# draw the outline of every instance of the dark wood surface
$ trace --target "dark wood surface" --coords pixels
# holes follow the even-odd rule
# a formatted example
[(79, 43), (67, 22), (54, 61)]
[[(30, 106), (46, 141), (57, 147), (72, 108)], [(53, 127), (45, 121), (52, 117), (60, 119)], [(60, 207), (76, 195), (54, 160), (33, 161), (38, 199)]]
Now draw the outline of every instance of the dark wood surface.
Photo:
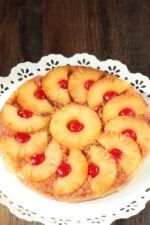
[[(66, 56), (71, 56), (78, 52), (87, 52), (96, 56), (103, 61), (108, 58), (117, 59), (126, 64), (132, 72), (140, 72), (148, 76), (150, 75), (150, 0), (25, 0), (0, 0), (0, 76), (7, 76), (11, 68), (20, 62), (29, 61), (36, 62), (44, 55), (51, 53), (60, 53)], [(119, 220), (113, 223), (113, 225), (150, 225), (150, 203), (148, 203), (145, 209), (137, 215), (127, 220)], [(39, 223), (31, 223), (20, 220), (14, 216), (4, 207), (0, 205), (0, 225), (39, 225)]]

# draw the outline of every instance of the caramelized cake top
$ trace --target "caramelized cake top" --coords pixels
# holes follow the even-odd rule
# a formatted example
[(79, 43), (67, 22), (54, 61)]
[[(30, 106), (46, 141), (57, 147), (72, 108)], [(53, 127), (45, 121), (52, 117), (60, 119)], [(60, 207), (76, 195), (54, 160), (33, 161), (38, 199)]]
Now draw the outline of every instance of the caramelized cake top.
[(95, 198), (102, 197), (117, 190), (131, 178), (139, 166), (150, 149), (150, 139), (149, 114), (147, 105), (140, 94), (135, 91), (128, 82), (119, 79), (102, 71), (87, 67), (71, 66), (61, 66), (50, 71), (43, 77), (37, 77), (24, 83), (16, 91), (4, 105), (0, 117), (0, 141), (1, 153), (5, 162), (6, 166), (10, 168), (24, 184), (49, 197), (58, 200), (72, 202), (82, 201)]

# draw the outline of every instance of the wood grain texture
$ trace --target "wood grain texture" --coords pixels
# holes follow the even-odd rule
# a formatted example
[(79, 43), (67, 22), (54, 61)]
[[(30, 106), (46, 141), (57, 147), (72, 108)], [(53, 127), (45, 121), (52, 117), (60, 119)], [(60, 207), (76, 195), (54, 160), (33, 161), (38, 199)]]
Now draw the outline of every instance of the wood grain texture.
[[(44, 55), (51, 53), (60, 53), (66, 56), (71, 56), (78, 52), (87, 52), (96, 56), (102, 60), (110, 58), (119, 60), (128, 65), (130, 71), (135, 72), (140, 72), (150, 77), (150, 0), (62, 0), (13, 0), (0, 0), (0, 76), (7, 76), (11, 68), (20, 62), (29, 61), (36, 62)], [(114, 221), (113, 225), (150, 225), (150, 203), (148, 203), (145, 210), (130, 219)], [(8, 210), (4, 206), (0, 206), (0, 225), (39, 225), (39, 223), (31, 223), (21, 220), (10, 214)]]

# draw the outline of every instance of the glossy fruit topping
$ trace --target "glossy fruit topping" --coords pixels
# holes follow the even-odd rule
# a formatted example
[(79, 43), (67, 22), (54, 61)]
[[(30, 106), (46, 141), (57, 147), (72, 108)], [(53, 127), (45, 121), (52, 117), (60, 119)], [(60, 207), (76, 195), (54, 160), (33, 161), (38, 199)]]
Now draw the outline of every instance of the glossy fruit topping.
[(88, 172), (88, 174), (93, 178), (97, 176), (99, 173), (99, 168), (96, 164), (92, 163), (89, 165)]
[(68, 164), (64, 162), (62, 162), (59, 166), (57, 172), (57, 176), (61, 178), (65, 177), (71, 172), (71, 168), (70, 164)]
[(109, 152), (116, 161), (118, 161), (122, 158), (122, 154), (123, 154), (121, 150), (116, 148), (112, 149), (109, 151)]
[(28, 118), (32, 117), (32, 112), (25, 109), (21, 109), (18, 111), (18, 115), (23, 118)]
[(118, 96), (118, 93), (114, 91), (109, 91), (105, 93), (103, 97), (104, 101), (107, 102), (117, 96)]
[(41, 100), (46, 98), (46, 95), (44, 91), (40, 88), (39, 88), (35, 91), (34, 95), (35, 97)]
[(28, 133), (17, 133), (15, 136), (15, 138), (18, 142), (23, 143), (25, 143), (29, 141), (31, 137), (30, 136)]
[(132, 138), (132, 139), (136, 141), (137, 139), (136, 133), (132, 130), (128, 129), (124, 130), (123, 129), (122, 134), (123, 134)]
[(87, 80), (84, 84), (84, 86), (88, 91), (92, 85), (93, 85), (95, 81), (93, 80)]
[(84, 125), (77, 120), (72, 120), (67, 124), (67, 128), (72, 132), (80, 132), (84, 127)]
[(119, 112), (120, 117), (121, 116), (135, 116), (135, 112), (130, 108), (126, 108), (122, 110)]
[(43, 154), (35, 154), (37, 155), (33, 155), (31, 158), (32, 165), (36, 165), (34, 166), (41, 164), (45, 159), (45, 155)]
[(64, 89), (67, 89), (68, 87), (68, 80), (62, 80), (59, 82), (59, 86)]

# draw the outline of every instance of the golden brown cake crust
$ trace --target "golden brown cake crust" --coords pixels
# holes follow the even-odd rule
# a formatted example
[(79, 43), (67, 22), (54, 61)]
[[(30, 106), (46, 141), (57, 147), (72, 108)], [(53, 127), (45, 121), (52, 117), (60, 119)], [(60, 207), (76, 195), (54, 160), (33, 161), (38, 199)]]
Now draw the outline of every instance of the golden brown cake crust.
[[(80, 76), (85, 73), (87, 73), (90, 79), (89, 71), (95, 75), (94, 84), (102, 79), (107, 78), (118, 79), (111, 75), (91, 68), (75, 66), (67, 66), (65, 67), (59, 67), (54, 70), (54, 74), (48, 73), (46, 77), (38, 76), (32, 79), (37, 87), (37, 89), (44, 89), (47, 96), (45, 100), (45, 105), (40, 107), (45, 107), (45, 113), (36, 111), (39, 109), (36, 104), (41, 104), (42, 100), (39, 100), (34, 103), (30, 109), (32, 109), (32, 113), (35, 117), (34, 121), (29, 120), (28, 131), (24, 129), (23, 132), (28, 133), (32, 138), (33, 133), (37, 133), (40, 131), (46, 131), (48, 135), (47, 145), (43, 147), (45, 152), (48, 152), (49, 145), (56, 142), (60, 149), (60, 158), (52, 158), (53, 172), (49, 173), (45, 180), (42, 173), (37, 175), (38, 171), (38, 165), (34, 166), (31, 163), (30, 158), (19, 158), (18, 153), (16, 154), (15, 158), (10, 157), (4, 146), (9, 146), (6, 140), (12, 138), (13, 140), (18, 130), (13, 123), (5, 119), (4, 113), (4, 107), (0, 115), (0, 153), (3, 158), (7, 168), (11, 171), (15, 172), (17, 176), (25, 186), (29, 187), (35, 191), (39, 192), (52, 199), (69, 202), (78, 202), (103, 197), (115, 191), (117, 191), (130, 180), (140, 167), (149, 149), (145, 149), (140, 143), (136, 143), (137, 148), (140, 153), (140, 161), (131, 174), (127, 174), (124, 169), (124, 164), (119, 163), (107, 152), (106, 165), (108, 164), (104, 170), (104, 175), (111, 163), (108, 160), (109, 156), (112, 164), (112, 168), (116, 169), (116, 175), (114, 171), (110, 172), (113, 177), (112, 181), (107, 180), (108, 184), (99, 177), (101, 184), (104, 182), (104, 191), (95, 192), (92, 186), (93, 178), (89, 173), (88, 168), (93, 161), (91, 159), (90, 150), (92, 145), (98, 148), (103, 148), (106, 152), (105, 147), (102, 143), (98, 141), (101, 134), (106, 132), (105, 127), (109, 121), (103, 121), (103, 108), (107, 103), (104, 102), (91, 109), (88, 105), (88, 101), (89, 89), (84, 90), (84, 98), (87, 101), (80, 103), (80, 98), (79, 94), (76, 102), (76, 89), (73, 82), (70, 86), (69, 80), (72, 74), (76, 73), (73, 80), (77, 79), (77, 82), (80, 82)], [(89, 114), (93, 119), (93, 124), (96, 120), (98, 125), (97, 130), (98, 130), (88, 144), (80, 143), (80, 142), (75, 145), (68, 145), (67, 141), (65, 147), (58, 137), (59, 128), (56, 133), (56, 138), (49, 124), (54, 120), (56, 112), (58, 112), (63, 108), (64, 111), (69, 104), (69, 110), (75, 110), (74, 106), (82, 105), (83, 109), (83, 120), (85, 114), (93, 111), (95, 114)], [(72, 163), (69, 159), (70, 151), (79, 151), (83, 160), (79, 166), (84, 174), (83, 178), (76, 184), (77, 188), (73, 187), (73, 184), (65, 178), (68, 185), (72, 185), (72, 187), (66, 187), (62, 182), (63, 178), (59, 178), (57, 170), (61, 162)], [(145, 114), (136, 114), (134, 117), (146, 123), (149, 127), (150, 121), (150, 114), (147, 109), (147, 105), (144, 101), (142, 96), (134, 90), (131, 86), (120, 92), (119, 95), (123, 95), (130, 99), (130, 95), (139, 99), (144, 104), (145, 110)], [(22, 109), (22, 104), (26, 106), (28, 103), (28, 98), (26, 102), (22, 103), (22, 98), (17, 96), (21, 95), (18, 89), (8, 100), (5, 105), (12, 106), (13, 108)], [(68, 80), (69, 92), (67, 88), (64, 88), (65, 92), (60, 89), (60, 95), (64, 94), (64, 98), (59, 97), (59, 88), (55, 81), (55, 74), (59, 68), (63, 75), (62, 80)], [(57, 85), (56, 98), (53, 96), (53, 92), (47, 92), (47, 86), (43, 86), (46, 78), (46, 82), (54, 82), (54, 87)], [(64, 192), (56, 193), (56, 186), (62, 185), (62, 190), (64, 187)], [(72, 165), (73, 171), (80, 176), (76, 169)], [(41, 124), (33, 127), (33, 123), (37, 122)], [(39, 176), (37, 180), (33, 181), (33, 176)], [(82, 114), (82, 110), (77, 111), (81, 118)], [(41, 171), (46, 169), (41, 166)], [(32, 92), (29, 84), (28, 89)], [(70, 179), (74, 179), (70, 175), (69, 173)], [(101, 167), (99, 173), (102, 173)], [(71, 92), (73, 87), (73, 95)], [(27, 166), (24, 170), (21, 169)], [(67, 134), (63, 137), (66, 138)], [(32, 96), (34, 101), (34, 96)]]

